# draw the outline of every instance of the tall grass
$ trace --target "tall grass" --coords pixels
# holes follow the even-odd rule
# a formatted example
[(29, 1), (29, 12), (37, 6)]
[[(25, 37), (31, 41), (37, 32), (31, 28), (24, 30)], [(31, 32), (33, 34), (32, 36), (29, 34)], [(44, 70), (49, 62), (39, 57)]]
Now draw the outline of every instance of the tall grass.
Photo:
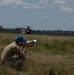
[(30, 48), (29, 47), (27, 51), (25, 63), (23, 67), (25, 71), (16, 71), (16, 70), (11, 68), (7, 66), (0, 65), (0, 75), (74, 75), (74, 37), (70, 36), (56, 36), (40, 35), (34, 35), (28, 34), (30, 35), (18, 34), (12, 34), (0, 33), (1, 37), (0, 35), (0, 56), (3, 50), (9, 43), (13, 42), (16, 36), (21, 35), (26, 39), (29, 40), (36, 39), (38, 40), (37, 44), (36, 44)]

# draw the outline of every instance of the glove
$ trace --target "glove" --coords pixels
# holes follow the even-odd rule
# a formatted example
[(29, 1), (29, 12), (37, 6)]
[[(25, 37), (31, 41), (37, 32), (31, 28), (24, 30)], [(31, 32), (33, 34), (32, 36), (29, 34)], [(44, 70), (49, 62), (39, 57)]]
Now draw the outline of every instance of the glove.
[(21, 52), (24, 56), (25, 55), (27, 51), (27, 49), (26, 51), (24, 47)]
[(25, 55), (25, 52), (23, 51), (20, 52), (24, 55)]

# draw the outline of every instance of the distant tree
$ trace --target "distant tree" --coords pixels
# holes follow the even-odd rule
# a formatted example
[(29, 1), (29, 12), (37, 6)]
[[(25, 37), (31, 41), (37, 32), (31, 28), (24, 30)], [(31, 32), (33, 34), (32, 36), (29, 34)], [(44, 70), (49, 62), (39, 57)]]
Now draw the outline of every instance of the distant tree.
[(16, 29), (16, 31), (18, 31), (22, 29), (18, 27), (14, 29)]
[(4, 30), (3, 26), (1, 24), (0, 26), (0, 32), (3, 32)]
[(21, 31), (21, 28), (17, 27), (16, 29), (15, 27), (15, 32), (18, 33), (22, 32)]

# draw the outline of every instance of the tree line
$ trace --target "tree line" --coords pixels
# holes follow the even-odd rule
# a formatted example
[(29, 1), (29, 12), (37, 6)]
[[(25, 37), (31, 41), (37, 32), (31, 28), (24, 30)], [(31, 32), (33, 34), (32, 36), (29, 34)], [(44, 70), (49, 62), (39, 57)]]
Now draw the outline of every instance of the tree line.
[[(35, 30), (31, 29), (30, 32), (30, 34), (36, 34), (45, 35), (49, 35), (62, 36), (74, 36), (74, 31), (70, 31), (60, 30), (42, 30), (44, 31), (39, 30)], [(1, 25), (0, 27), (0, 32), (3, 33), (1, 32), (6, 33), (21, 33), (21, 28), (16, 27), (18, 28), (3, 28)]]

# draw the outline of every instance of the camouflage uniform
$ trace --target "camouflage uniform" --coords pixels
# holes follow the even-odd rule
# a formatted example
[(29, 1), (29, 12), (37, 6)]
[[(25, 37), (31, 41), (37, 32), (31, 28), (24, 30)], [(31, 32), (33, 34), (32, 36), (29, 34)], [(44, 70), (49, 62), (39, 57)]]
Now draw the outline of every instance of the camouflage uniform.
[[(1, 55), (1, 59), (2, 63), (7, 63), (13, 67), (16, 66), (21, 63), (24, 62), (25, 58), (25, 54), (21, 53), (21, 48), (20, 50), (19, 46), (17, 46), (16, 42), (12, 42), (14, 43), (9, 44), (3, 51)], [(14, 57), (16, 55), (19, 57)]]

